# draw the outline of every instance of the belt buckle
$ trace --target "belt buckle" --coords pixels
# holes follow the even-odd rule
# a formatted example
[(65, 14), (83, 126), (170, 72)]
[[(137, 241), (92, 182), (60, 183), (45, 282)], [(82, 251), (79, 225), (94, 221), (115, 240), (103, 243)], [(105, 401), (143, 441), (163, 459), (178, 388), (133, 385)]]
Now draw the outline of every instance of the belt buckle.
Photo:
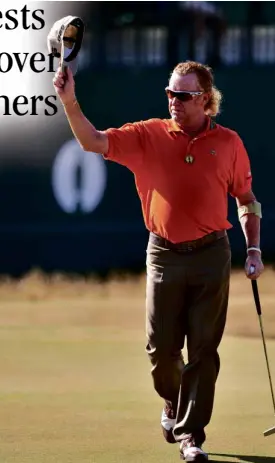
[(189, 242), (187, 245), (187, 248), (186, 248), (188, 252), (189, 252), (193, 251), (194, 248), (193, 247)]

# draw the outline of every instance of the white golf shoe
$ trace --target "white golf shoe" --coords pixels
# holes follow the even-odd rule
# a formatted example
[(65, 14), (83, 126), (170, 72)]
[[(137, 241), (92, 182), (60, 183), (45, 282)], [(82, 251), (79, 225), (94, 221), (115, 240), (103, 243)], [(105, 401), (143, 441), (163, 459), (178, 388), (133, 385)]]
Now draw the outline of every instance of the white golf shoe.
[(176, 443), (175, 439), (173, 435), (173, 429), (176, 423), (175, 413), (173, 409), (166, 404), (165, 405), (162, 412), (161, 419), (161, 425), (163, 433), (165, 440), (169, 443)]
[(202, 450), (200, 446), (197, 446), (194, 440), (190, 439), (191, 440), (185, 440), (180, 443), (180, 457), (181, 459), (186, 461), (187, 462), (204, 463), (208, 461), (208, 455)]

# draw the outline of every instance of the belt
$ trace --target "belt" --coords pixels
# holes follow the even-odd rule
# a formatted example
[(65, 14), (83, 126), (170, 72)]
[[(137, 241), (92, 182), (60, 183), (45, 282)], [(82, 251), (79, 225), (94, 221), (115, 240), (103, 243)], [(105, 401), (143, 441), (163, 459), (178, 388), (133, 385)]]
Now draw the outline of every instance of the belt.
[(158, 246), (167, 248), (173, 250), (179, 250), (185, 252), (191, 252), (197, 249), (199, 249), (218, 240), (227, 236), (226, 230), (221, 230), (219, 231), (215, 231), (200, 238), (196, 240), (190, 241), (186, 241), (177, 243), (173, 243), (170, 241), (152, 232), (150, 234), (150, 242)]

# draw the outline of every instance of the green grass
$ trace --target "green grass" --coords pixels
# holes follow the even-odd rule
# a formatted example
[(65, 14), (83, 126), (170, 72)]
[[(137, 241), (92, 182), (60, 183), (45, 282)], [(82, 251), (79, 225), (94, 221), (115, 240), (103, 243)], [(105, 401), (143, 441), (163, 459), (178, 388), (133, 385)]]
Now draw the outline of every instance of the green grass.
[[(150, 366), (145, 351), (143, 289), (128, 287), (128, 293), (115, 285), (109, 288), (87, 289), (87, 285), (75, 286), (74, 293), (71, 284), (64, 287), (62, 291), (57, 286), (50, 288), (40, 282), (30, 286), (32, 290), (19, 286), (13, 292), (7, 287), (1, 288), (0, 327), (0, 463), (170, 463), (179, 461), (178, 446), (164, 443), (160, 428), (161, 399), (154, 392), (150, 375)], [(212, 420), (208, 428), (205, 449), (213, 460), (228, 462), (275, 463), (275, 436), (263, 437), (263, 431), (275, 424), (261, 337), (255, 337), (259, 330), (249, 288), (246, 284), (246, 302), (240, 280), (234, 279), (227, 333), (220, 347), (221, 365)], [(263, 295), (266, 330), (274, 336), (275, 316), (271, 295), (266, 291)], [(275, 340), (268, 338), (267, 345), (272, 369), (275, 356)], [(231, 336), (246, 330), (249, 337)]]
[[(0, 330), (0, 367), (1, 371), (0, 394), (1, 403), (0, 424), (0, 463), (44, 463), (95, 462), (102, 463), (178, 461), (177, 446), (171, 446), (164, 442), (159, 429), (159, 418), (162, 402), (155, 394), (152, 388), (149, 363), (144, 352), (143, 330), (125, 330), (117, 328), (43, 326), (45, 327), (7, 327)], [(208, 436), (206, 451), (215, 454), (211, 458), (222, 461), (246, 461), (257, 463), (275, 461), (275, 435), (264, 438), (261, 432), (268, 427), (275, 425), (261, 343), (260, 339), (235, 338), (226, 336), (220, 349), (222, 368), (218, 384), (213, 419), (207, 430)], [(272, 359), (275, 354), (275, 341), (268, 341), (268, 349)]]

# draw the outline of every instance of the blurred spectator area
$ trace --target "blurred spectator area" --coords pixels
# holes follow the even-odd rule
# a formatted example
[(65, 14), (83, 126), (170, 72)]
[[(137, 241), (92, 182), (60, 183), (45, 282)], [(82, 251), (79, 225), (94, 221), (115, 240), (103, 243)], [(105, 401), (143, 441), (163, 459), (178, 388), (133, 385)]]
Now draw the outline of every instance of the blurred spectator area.
[(275, 64), (275, 2), (245, 1), (212, 2), (208, 1), (184, 1), (116, 2), (108, 1), (104, 2), (87, 2), (87, 15), (84, 19), (87, 25), (87, 30), (82, 55), (82, 67), (108, 67), (133, 66), (137, 67), (164, 66), (173, 67), (179, 60), (192, 59), (207, 63), (214, 67), (219, 67), (247, 65), (270, 65)]

